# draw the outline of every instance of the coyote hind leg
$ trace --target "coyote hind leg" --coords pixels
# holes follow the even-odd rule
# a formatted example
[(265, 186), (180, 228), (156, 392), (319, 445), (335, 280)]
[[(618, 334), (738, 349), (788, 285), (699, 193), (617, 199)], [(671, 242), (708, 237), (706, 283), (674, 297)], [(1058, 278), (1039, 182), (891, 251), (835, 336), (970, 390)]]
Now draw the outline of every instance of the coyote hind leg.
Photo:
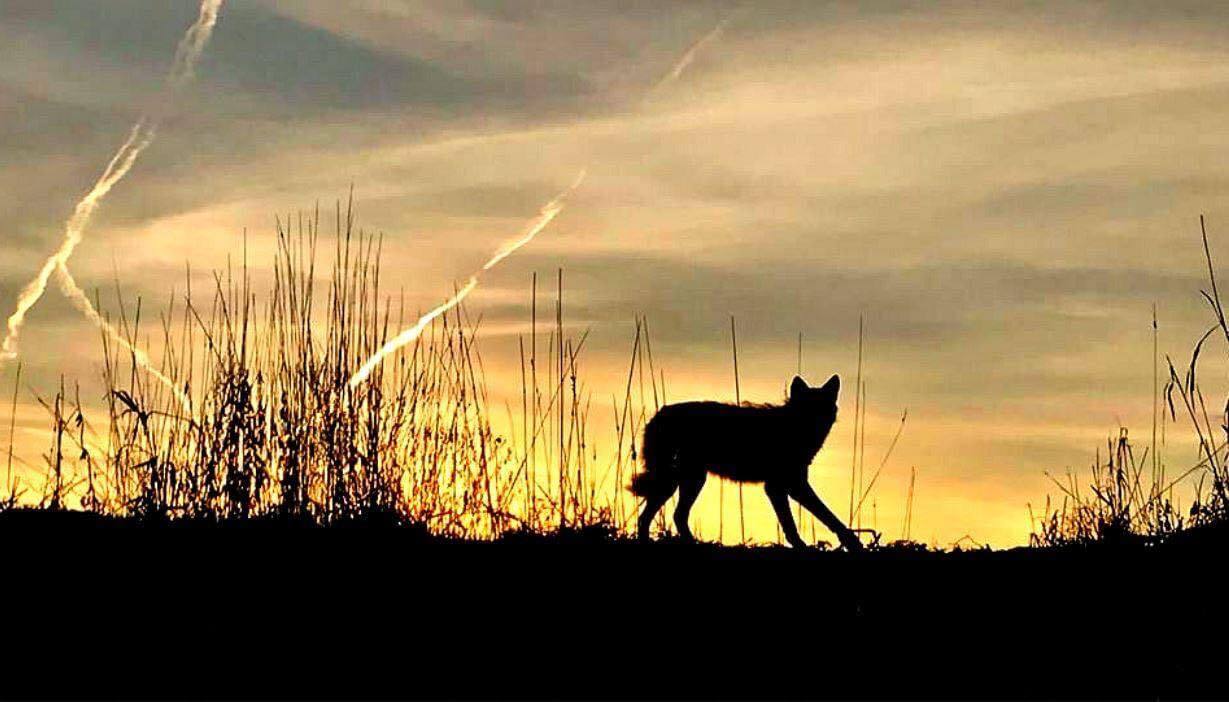
[(688, 526), (688, 520), (690, 511), (706, 481), (707, 472), (702, 470), (697, 474), (689, 475), (680, 481), (678, 502), (674, 512), (674, 521), (679, 535), (685, 542), (694, 542), (694, 537)]
[(784, 486), (774, 483), (765, 483), (765, 490), (775, 511), (787, 542), (795, 548), (805, 548), (807, 544), (803, 540), (798, 533), (788, 502), (788, 491)]
[(678, 485), (671, 483), (668, 489), (657, 490), (645, 497), (645, 505), (638, 519), (638, 540), (643, 541), (648, 541), (650, 537), (650, 530), (652, 522), (657, 513), (673, 494)]

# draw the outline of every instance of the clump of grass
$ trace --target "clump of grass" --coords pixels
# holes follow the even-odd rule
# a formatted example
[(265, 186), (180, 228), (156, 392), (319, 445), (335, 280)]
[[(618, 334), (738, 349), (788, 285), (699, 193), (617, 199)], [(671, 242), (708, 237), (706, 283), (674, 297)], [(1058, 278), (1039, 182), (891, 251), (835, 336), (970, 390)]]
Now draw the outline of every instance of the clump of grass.
[[(461, 305), (438, 319), (420, 339), (378, 367), (365, 384), (350, 387), (351, 374), (412, 318), (401, 301), (384, 298), (380, 286), (380, 240), (355, 229), (351, 207), (338, 204), (331, 264), (319, 265), (320, 214), (278, 222), (271, 289), (261, 303), (253, 289), (245, 250), (243, 264), (214, 274), (212, 289), (203, 297), (190, 288), (158, 318), (163, 354), (159, 369), (191, 402), (185, 408), (172, 390), (143, 372), (132, 352), (103, 335), (106, 429), (97, 430), (86, 419), (78, 396), (69, 401), (63, 385), (53, 398), (41, 401), (54, 423), (41, 507), (78, 506), (102, 513), (151, 520), (182, 519), (210, 521), (284, 519), (323, 525), (364, 521), (419, 525), (438, 535), (471, 538), (562, 530), (583, 535), (625, 530), (636, 511), (621, 489), (636, 460), (635, 439), (647, 416), (643, 379), (648, 327), (638, 320), (627, 391), (615, 404), (618, 437), (614, 459), (603, 470), (586, 425), (592, 399), (579, 371), (585, 339), (564, 333), (562, 270), (559, 274), (553, 324), (540, 345), (535, 281), (531, 349), (523, 354), (522, 411), (505, 435), (495, 430), (477, 337), (479, 325)], [(117, 328), (133, 348), (140, 346), (142, 310), (120, 298)], [(664, 395), (664, 375), (656, 378), (648, 355), (653, 402)], [(632, 378), (640, 374), (640, 396), (634, 397)]]
[[(173, 306), (160, 320), (166, 350), (162, 371), (191, 398), (190, 411), (180, 407), (166, 388), (149, 382), (128, 356), (104, 338), (104, 380), (108, 389), (107, 465), (118, 510), (144, 518), (242, 519), (274, 515), (326, 524), (400, 512), (449, 533), (498, 528), (500, 499), (505, 489), (492, 467), (510, 460), (505, 446), (494, 436), (479, 393), (480, 371), (473, 352), (473, 330), (464, 328), (462, 312), (445, 320), (407, 354), (379, 367), (369, 382), (352, 389), (347, 383), (354, 369), (384, 342), (392, 325), (402, 322), (404, 308), (393, 314), (391, 302), (380, 303), (379, 239), (354, 231), (351, 211), (338, 210), (335, 248), (326, 283), (317, 279), (319, 216), (300, 221), (294, 234), (279, 220), (272, 289), (263, 307), (256, 302), (245, 260), (240, 270), (215, 274), (212, 293), (202, 305), (190, 289), (178, 314)], [(135, 342), (139, 320), (119, 320)]]
[(1122, 427), (1117, 438), (1108, 440), (1104, 459), (1099, 450), (1091, 467), (1089, 482), (1084, 488), (1076, 474), (1068, 473), (1064, 482), (1050, 476), (1064, 496), (1059, 506), (1052, 506), (1048, 497), (1043, 517), (1035, 523), (1030, 543), (1040, 546), (1087, 545), (1094, 543), (1113, 543), (1158, 541), (1184, 528), (1185, 522), (1173, 503), (1172, 485), (1164, 485), (1145, 474), (1147, 451), (1138, 460), (1126, 429)]
[[(1159, 543), (1189, 530), (1229, 527), (1229, 401), (1214, 424), (1199, 379), (1199, 365), (1206, 343), (1217, 334), (1229, 342), (1229, 327), (1220, 297), (1204, 219), (1200, 216), (1200, 227), (1210, 290), (1201, 291), (1213, 314), (1214, 322), (1196, 343), (1185, 371), (1180, 374), (1171, 358), (1166, 358), (1169, 377), (1163, 392), (1169, 421), (1177, 421), (1180, 415), (1191, 425), (1199, 451), (1198, 463), (1171, 479), (1156, 452), (1155, 416), (1150, 459), (1147, 448), (1138, 460), (1125, 428), (1120, 429), (1118, 438), (1109, 440), (1104, 459), (1098, 451), (1087, 487), (1082, 489), (1076, 475), (1068, 474), (1065, 482), (1054, 481), (1064, 496), (1060, 504), (1054, 507), (1048, 497), (1042, 518), (1035, 521), (1030, 543), (1041, 546), (1087, 545), (1097, 543)], [(1185, 516), (1176, 502), (1175, 487), (1184, 482), (1193, 484), (1194, 496)]]

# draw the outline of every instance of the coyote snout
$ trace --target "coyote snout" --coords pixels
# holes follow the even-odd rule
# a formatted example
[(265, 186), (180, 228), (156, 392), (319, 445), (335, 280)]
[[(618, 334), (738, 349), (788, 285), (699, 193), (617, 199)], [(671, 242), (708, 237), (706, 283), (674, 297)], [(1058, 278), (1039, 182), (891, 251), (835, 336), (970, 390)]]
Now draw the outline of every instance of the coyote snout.
[(630, 487), (633, 493), (647, 499), (637, 525), (640, 539), (647, 539), (653, 517), (676, 490), (680, 493), (673, 519), (681, 538), (694, 540), (686, 521), (709, 473), (741, 482), (762, 482), (788, 542), (795, 547), (807, 546), (798, 534), (787, 500), (792, 497), (837, 535), (843, 546), (852, 551), (863, 548), (856, 535), (825, 506), (807, 482), (807, 468), (824, 443), (836, 418), (840, 379), (834, 374), (822, 387), (812, 388), (799, 376), (792, 380), (788, 400), (782, 405), (735, 405), (713, 402), (691, 402), (668, 405), (659, 410), (645, 428), (642, 449), (645, 471), (635, 476)]

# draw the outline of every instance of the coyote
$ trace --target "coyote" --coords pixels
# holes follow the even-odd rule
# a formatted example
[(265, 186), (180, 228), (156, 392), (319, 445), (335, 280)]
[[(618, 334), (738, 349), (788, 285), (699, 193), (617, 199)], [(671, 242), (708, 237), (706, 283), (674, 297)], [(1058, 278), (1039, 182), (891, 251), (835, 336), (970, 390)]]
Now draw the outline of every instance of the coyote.
[(856, 535), (825, 506), (807, 482), (808, 465), (824, 443), (836, 418), (840, 378), (835, 374), (820, 388), (810, 388), (800, 376), (792, 379), (788, 400), (782, 405), (733, 405), (715, 402), (690, 402), (668, 405), (659, 410), (645, 428), (642, 449), (645, 471), (633, 477), (630, 490), (647, 501), (638, 521), (638, 538), (647, 540), (652, 519), (677, 488), (679, 497), (673, 518), (681, 539), (695, 541), (686, 521), (709, 472), (739, 482), (762, 482), (787, 540), (795, 549), (807, 546), (798, 534), (787, 500), (792, 497), (835, 533), (846, 550), (860, 550), (862, 546)]

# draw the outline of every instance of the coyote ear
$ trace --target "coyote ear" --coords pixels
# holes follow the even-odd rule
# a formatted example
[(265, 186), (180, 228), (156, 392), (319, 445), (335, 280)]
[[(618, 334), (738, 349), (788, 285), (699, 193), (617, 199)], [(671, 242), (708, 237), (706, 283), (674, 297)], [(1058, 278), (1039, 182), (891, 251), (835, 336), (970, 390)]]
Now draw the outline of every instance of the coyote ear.
[(840, 380), (839, 375), (834, 374), (830, 378), (822, 387), (821, 390), (830, 393), (835, 396), (839, 393), (840, 385)]
[(790, 387), (790, 399), (798, 399), (802, 397), (805, 392), (809, 389), (805, 381), (799, 376), (795, 376)]

